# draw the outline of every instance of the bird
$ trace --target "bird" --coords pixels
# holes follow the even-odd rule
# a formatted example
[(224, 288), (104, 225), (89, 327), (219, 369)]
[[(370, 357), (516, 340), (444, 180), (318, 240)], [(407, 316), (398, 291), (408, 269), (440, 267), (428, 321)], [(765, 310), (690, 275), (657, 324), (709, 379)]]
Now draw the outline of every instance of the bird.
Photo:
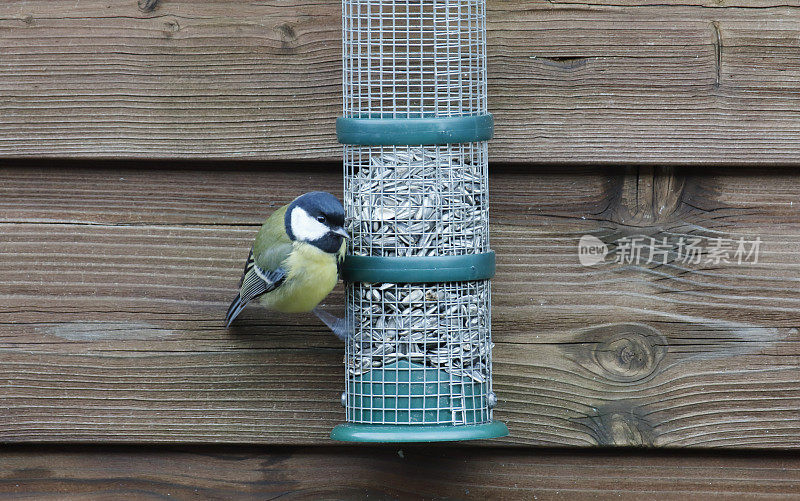
[(274, 211), (265, 221), (256, 235), (239, 284), (239, 292), (227, 311), (225, 322), (226, 328), (230, 326), (247, 304), (256, 299), (263, 305), (272, 310), (285, 313), (313, 312), (341, 339), (346, 339), (348, 335), (345, 321), (319, 308), (318, 304), (330, 293), (337, 283), (349, 236), (344, 226), (344, 210), (340, 201), (331, 193), (315, 191), (301, 195), (288, 204)]

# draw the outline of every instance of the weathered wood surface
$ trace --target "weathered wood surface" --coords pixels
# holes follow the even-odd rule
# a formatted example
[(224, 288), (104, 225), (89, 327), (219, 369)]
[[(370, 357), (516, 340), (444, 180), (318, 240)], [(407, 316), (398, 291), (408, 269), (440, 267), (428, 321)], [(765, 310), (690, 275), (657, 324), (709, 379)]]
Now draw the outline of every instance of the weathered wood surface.
[[(333, 135), (333, 119), (340, 111), (340, 2), (333, 0), (247, 2), (178, 0), (157, 1), (154, 10), (140, 9), (135, 0), (11, 0), (0, 2), (0, 156), (184, 158), (335, 159), (341, 154)], [(497, 136), (491, 147), (492, 159), (503, 162), (610, 162), (714, 164), (793, 164), (800, 156), (800, 6), (775, 0), (661, 2), (645, 5), (627, 0), (576, 2), (489, 0), (490, 107), (497, 117)]]
[(14, 449), (0, 453), (4, 471), (0, 480), (0, 495), (26, 499), (231, 499), (389, 499), (568, 500), (593, 499), (683, 500), (689, 495), (715, 500), (796, 499), (800, 488), (800, 461), (796, 457), (752, 455), (712, 455), (616, 454), (605, 452), (535, 452), (523, 450), (425, 447), (337, 448), (202, 449), (179, 451), (128, 449)]
[[(507, 422), (512, 433), (503, 443), (525, 445), (797, 448), (800, 444), (800, 344), (797, 289), (800, 282), (800, 187), (790, 171), (686, 171), (671, 169), (612, 170), (527, 168), (519, 171), (495, 171), (492, 176), (493, 245), (500, 264), (494, 286), (495, 388), (502, 402), (496, 416)], [(344, 417), (338, 399), (343, 386), (342, 345), (311, 316), (286, 317), (248, 307), (235, 330), (223, 330), (222, 317), (234, 292), (249, 243), (265, 213), (309, 188), (341, 191), (339, 166), (317, 171), (290, 165), (280, 169), (207, 171), (115, 168), (113, 164), (103, 169), (4, 168), (0, 179), (0, 441), (327, 443), (327, 432)], [(758, 264), (684, 264), (672, 253), (668, 264), (614, 264), (614, 242), (625, 236), (684, 237), (762, 238)], [(608, 262), (587, 268), (578, 263), (577, 242), (588, 233), (613, 247)], [(333, 309), (341, 308), (342, 296), (338, 291), (326, 303)]]

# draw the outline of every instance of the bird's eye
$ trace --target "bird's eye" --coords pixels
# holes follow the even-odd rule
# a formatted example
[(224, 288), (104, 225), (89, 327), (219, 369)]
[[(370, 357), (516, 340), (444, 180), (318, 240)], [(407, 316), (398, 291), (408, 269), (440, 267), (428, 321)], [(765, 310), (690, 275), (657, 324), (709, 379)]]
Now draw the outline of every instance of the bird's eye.
[(318, 222), (325, 223), (326, 221), (326, 217), (321, 215), (316, 218)]

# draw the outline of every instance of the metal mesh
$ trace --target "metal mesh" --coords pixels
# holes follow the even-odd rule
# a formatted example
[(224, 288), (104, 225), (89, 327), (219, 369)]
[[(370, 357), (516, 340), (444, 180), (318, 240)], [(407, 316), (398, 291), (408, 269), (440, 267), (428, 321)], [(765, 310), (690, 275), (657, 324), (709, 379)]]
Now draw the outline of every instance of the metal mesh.
[(485, 32), (485, 0), (343, 0), (343, 53), (344, 117), (380, 116), (398, 118), (431, 114), (437, 116), (454, 116), (484, 114), (487, 110), (486, 95)]
[[(491, 421), (491, 373), (490, 286), (488, 281), (425, 284), (353, 283), (347, 285), (348, 323), (354, 326), (354, 335), (346, 344), (346, 413), (349, 422), (392, 424), (477, 424)], [(485, 33), (485, 5), (483, 0), (439, 1), (386, 1), (344, 0), (344, 116), (404, 118), (486, 114)], [(344, 146), (345, 205), (351, 254), (369, 256), (431, 256), (464, 255), (489, 251), (487, 142), (436, 146)]]

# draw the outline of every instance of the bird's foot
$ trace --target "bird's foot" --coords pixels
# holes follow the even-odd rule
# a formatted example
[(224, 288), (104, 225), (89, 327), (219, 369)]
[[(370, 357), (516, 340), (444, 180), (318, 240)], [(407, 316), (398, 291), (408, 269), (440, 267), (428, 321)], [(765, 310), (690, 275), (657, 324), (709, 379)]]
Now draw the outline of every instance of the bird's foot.
[(311, 311), (341, 340), (346, 341), (352, 334), (353, 329), (348, 324), (347, 320), (336, 316), (318, 307)]

